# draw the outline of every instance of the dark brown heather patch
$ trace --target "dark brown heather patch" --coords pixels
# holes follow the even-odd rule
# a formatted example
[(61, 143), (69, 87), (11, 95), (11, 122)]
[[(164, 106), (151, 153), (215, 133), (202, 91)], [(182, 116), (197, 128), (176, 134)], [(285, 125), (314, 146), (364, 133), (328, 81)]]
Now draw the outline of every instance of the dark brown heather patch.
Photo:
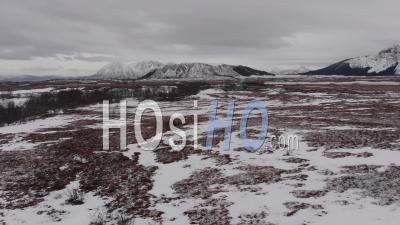
[(343, 166), (343, 173), (364, 173), (377, 172), (377, 169), (382, 167), (380, 166), (374, 165), (370, 165), (363, 164), (359, 165), (349, 166)]
[(306, 209), (310, 208), (319, 210), (323, 210), (323, 207), (320, 205), (316, 205), (307, 203), (299, 202), (285, 202), (284, 204), (290, 211), (285, 214), (287, 217), (292, 216), (302, 209)]
[(193, 143), (187, 143), (187, 145), (182, 150), (178, 151), (173, 151), (171, 147), (166, 145), (161, 146), (157, 148), (158, 149), (153, 152), (156, 154), (156, 161), (161, 163), (166, 164), (172, 163), (187, 159), (190, 155), (194, 154), (204, 156), (201, 160), (210, 159), (208, 158), (214, 159), (217, 165), (223, 165), (228, 164), (232, 162), (232, 160), (228, 154), (220, 154), (220, 152), (214, 151), (209, 151), (195, 150), (191, 144)]
[(336, 159), (334, 158), (342, 158), (351, 156), (354, 154), (347, 152), (335, 152), (325, 151), (323, 154), (324, 157)]
[(398, 130), (394, 131), (388, 130), (329, 130), (322, 132), (314, 132), (308, 133), (304, 139), (306, 141), (313, 147), (325, 147), (325, 149), (350, 148), (370, 147), (388, 149), (396, 150), (400, 150), (399, 144), (395, 144), (396, 141), (400, 140), (400, 133)]
[(223, 185), (233, 185), (239, 188), (244, 185), (253, 185), (263, 183), (273, 183), (282, 181), (281, 174), (287, 172), (283, 170), (268, 166), (253, 166), (249, 165), (235, 168), (245, 172), (237, 174), (236, 175), (226, 176), (217, 168), (206, 168), (202, 170), (196, 171), (188, 178), (182, 180), (174, 184), (173, 188), (177, 193), (183, 197), (208, 198), (215, 194), (223, 191)]
[(189, 217), (191, 224), (214, 225), (230, 225), (231, 218), (229, 215), (229, 211), (227, 208), (233, 203), (227, 202), (223, 199), (211, 199), (203, 203), (194, 207), (195, 208), (184, 212), (185, 215)]
[(209, 167), (202, 170), (193, 172), (191, 176), (176, 183), (172, 187), (181, 197), (188, 198), (192, 197), (197, 198), (206, 198), (210, 197), (214, 194), (221, 191), (215, 188), (210, 188), (210, 186), (218, 182), (223, 176), (220, 170), (216, 168), (209, 168)]
[(328, 191), (322, 190), (296, 190), (291, 192), (296, 198), (311, 198), (309, 197), (318, 198), (324, 196), (327, 192)]
[(239, 169), (245, 172), (231, 176), (227, 176), (222, 179), (222, 183), (227, 184), (239, 186), (242, 185), (252, 185), (262, 183), (273, 183), (281, 181), (281, 175), (284, 171), (285, 170), (278, 169), (271, 166), (255, 166), (249, 165), (245, 166), (238, 167), (235, 169)]
[(281, 159), (284, 161), (288, 163), (304, 163), (309, 161), (310, 160), (300, 158), (292, 157), (285, 159)]
[(154, 215), (154, 213), (147, 209), (150, 205), (150, 201), (151, 195), (147, 193), (152, 189), (153, 185), (151, 178), (157, 167), (145, 167), (137, 163), (137, 156), (132, 160), (119, 153), (111, 153), (107, 154), (94, 154), (86, 164), (84, 169), (81, 173), (80, 187), (84, 192), (93, 191), (102, 196), (109, 197), (112, 199), (106, 204), (109, 210), (123, 209), (127, 213), (131, 215), (138, 215), (145, 216)]
[(310, 177), (306, 174), (298, 174), (294, 175), (284, 177), (287, 179), (288, 179), (300, 181), (304, 181), (308, 179), (306, 178)]
[(188, 147), (186, 147), (183, 149), (179, 151), (172, 151), (171, 147), (169, 146), (163, 146), (165, 147), (160, 147), (155, 151), (156, 157), (156, 161), (162, 163), (167, 164), (175, 162), (182, 160), (187, 159), (189, 155), (193, 153), (193, 149)]
[(245, 214), (241, 214), (238, 218), (240, 219), (240, 222), (236, 225), (255, 225), (253, 224), (262, 225), (273, 225), (273, 224), (267, 221), (267, 216), (268, 214), (264, 211), (262, 211), (258, 213), (257, 212)]
[(41, 150), (35, 151), (20, 151), (0, 152), (0, 171), (2, 175), (0, 178), (2, 185), (0, 189), (2, 192), (1, 197), (6, 201), (0, 207), (9, 209), (22, 208), (35, 205), (39, 202), (43, 201), (43, 197), (47, 195), (51, 191), (63, 189), (68, 183), (74, 180), (77, 172), (72, 166), (68, 170), (62, 171), (58, 169), (68, 161), (72, 159), (68, 158), (60, 158), (53, 152), (49, 152)]
[(363, 172), (361, 173), (355, 173), (332, 179), (333, 180), (328, 181), (326, 188), (328, 190), (334, 190), (339, 192), (343, 192), (352, 189), (361, 189), (363, 194), (367, 196), (375, 198), (379, 200), (378, 204), (383, 205), (388, 205), (400, 201), (400, 166), (391, 166), (383, 172), (376, 171), (376, 168), (364, 167), (359, 168), (355, 168), (356, 172)]
[[(80, 130), (62, 132), (62, 135), (71, 137), (67, 140), (63, 139), (52, 145), (41, 146), (40, 150), (0, 152), (0, 182), (5, 185), (0, 185), (1, 197), (5, 201), (0, 207), (11, 209), (22, 208), (33, 206), (42, 201), (44, 197), (52, 191), (64, 189), (66, 185), (78, 178), (80, 182), (80, 190), (84, 192), (91, 192), (109, 199), (107, 206), (110, 211), (118, 209), (132, 216), (137, 215), (159, 219), (161, 212), (149, 210), (151, 196), (147, 193), (152, 187), (152, 176), (157, 167), (145, 167), (137, 163), (139, 155), (134, 155), (131, 160), (117, 151), (102, 152), (102, 131), (94, 129), (82, 129)], [(110, 147), (114, 150), (119, 149), (119, 133), (111, 133), (110, 138)], [(32, 135), (31, 138), (38, 138), (42, 141), (43, 135)], [(53, 133), (50, 139), (57, 138), (57, 133)]]
[(339, 152), (325, 151), (323, 154), (324, 157), (331, 158), (342, 158), (352, 156), (356, 157), (360, 157), (365, 158), (373, 156), (373, 154), (368, 152), (355, 153), (345, 152)]

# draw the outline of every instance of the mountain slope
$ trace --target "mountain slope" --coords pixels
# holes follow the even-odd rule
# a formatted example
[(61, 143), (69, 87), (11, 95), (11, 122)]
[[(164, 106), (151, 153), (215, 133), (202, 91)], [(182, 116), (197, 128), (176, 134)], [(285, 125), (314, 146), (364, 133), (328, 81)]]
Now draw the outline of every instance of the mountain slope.
[(107, 65), (101, 68), (95, 75), (91, 76), (91, 78), (98, 79), (137, 79), (142, 77), (151, 71), (158, 68), (162, 67), (163, 65), (162, 63), (155, 61), (143, 61), (136, 63), (128, 63), (114, 62)]
[(235, 71), (231, 70), (223, 65), (217, 66), (217, 67), (202, 63), (182, 63), (178, 64), (168, 64), (161, 68), (155, 70), (150, 74), (145, 77), (148, 79), (186, 79), (190, 78), (194, 79), (201, 78), (206, 78), (212, 76), (223, 76), (230, 77), (239, 75)]
[(400, 45), (394, 45), (393, 47), (380, 51), (377, 55), (363, 56), (344, 60), (333, 64), (327, 67), (317, 70), (307, 72), (302, 74), (309, 75), (400, 75)]
[(226, 65), (224, 64), (215, 66), (207, 64), (201, 63), (182, 63), (178, 64), (168, 64), (161, 68), (157, 69), (150, 74), (146, 75), (146, 79), (232, 79), (244, 77), (252, 75), (272, 75), (264, 71), (256, 70), (249, 67), (242, 66), (238, 66)]

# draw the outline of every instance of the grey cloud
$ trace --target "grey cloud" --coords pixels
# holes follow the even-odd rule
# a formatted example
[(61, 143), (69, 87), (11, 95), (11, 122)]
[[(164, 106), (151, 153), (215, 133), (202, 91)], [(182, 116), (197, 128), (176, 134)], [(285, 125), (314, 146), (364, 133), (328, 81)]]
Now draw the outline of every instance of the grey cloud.
[[(397, 10), (400, 3), (395, 0), (374, 1), (370, 0), (310, 0), (306, 1), (290, 0), (283, 1), (269, 0), (232, 0), (206, 1), (183, 0), (155, 1), (151, 0), (143, 1), (132, 0), (120, 1), (99, 0), (83, 1), (73, 0), (67, 1), (53, 0), (33, 1), (27, 0), (23, 1), (3, 0), (0, 9), (0, 59), (19, 60), (28, 60), (35, 57), (55, 57), (60, 54), (72, 56), (63, 58), (69, 60), (75, 59), (91, 61), (103, 61), (112, 59), (107, 57), (82, 57), (84, 53), (113, 55), (120, 58), (169, 60), (178, 61), (183, 59), (187, 61), (206, 60), (228, 63), (242, 62), (262, 66), (269, 63), (283, 62), (303, 64), (321, 64), (345, 55), (349, 57), (371, 52), (399, 41), (400, 31), (399, 16)], [(308, 34), (316, 38), (315, 42), (302, 39), (287, 41), (302, 36), (298, 34)], [(324, 39), (317, 39), (323, 35)]]
[(73, 54), (69, 55), (56, 55), (56, 57), (55, 58), (59, 60), (79, 60), (93, 62), (104, 62), (111, 61), (117, 59), (113, 56), (109, 55), (94, 55), (76, 54)]

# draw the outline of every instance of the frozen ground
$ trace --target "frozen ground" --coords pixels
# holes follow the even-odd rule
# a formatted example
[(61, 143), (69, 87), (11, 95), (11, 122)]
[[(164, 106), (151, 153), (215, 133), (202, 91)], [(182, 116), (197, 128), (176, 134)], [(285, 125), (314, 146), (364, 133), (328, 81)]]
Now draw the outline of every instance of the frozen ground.
[[(67, 111), (60, 115), (7, 126), (0, 128), (0, 170), (1, 174), (0, 199), (0, 223), (11, 224), (97, 224), (125, 224), (121, 221), (131, 220), (135, 224), (375, 224), (398, 224), (400, 213), (400, 87), (398, 78), (372, 78), (312, 77), (287, 76), (242, 85), (238, 87), (215, 86), (178, 100), (159, 102), (166, 122), (175, 111), (184, 114), (187, 123), (180, 126), (188, 133), (187, 147), (180, 151), (174, 151), (165, 143), (172, 134), (168, 126), (164, 129), (163, 142), (155, 151), (143, 151), (135, 141), (133, 127), (128, 126), (128, 150), (118, 152), (119, 133), (112, 132), (110, 143), (113, 152), (101, 151), (101, 115), (102, 105), (98, 104)], [(267, 102), (269, 114), (269, 128), (267, 140), (261, 150), (253, 153), (246, 151), (240, 144), (238, 126), (243, 106), (255, 98)], [(227, 99), (235, 99), (235, 110), (230, 151), (221, 151), (223, 131), (216, 132), (213, 151), (205, 150), (204, 142), (206, 134), (210, 99), (216, 99), (220, 102), (218, 116), (224, 117)], [(193, 112), (199, 112), (199, 149), (193, 149)], [(248, 131), (251, 137), (260, 127), (259, 114), (251, 114)], [(155, 121), (150, 117), (144, 117), (143, 136), (151, 137)], [(299, 147), (291, 150), (274, 136), (287, 141), (287, 137), (299, 136)], [(131, 98), (128, 102), (128, 124), (133, 125), (133, 113), (139, 101)], [(71, 204), (71, 190), (77, 190), (84, 200), (78, 204)], [(118, 118), (118, 104), (111, 104), (111, 117)], [(193, 100), (198, 100), (199, 109), (194, 111)]]

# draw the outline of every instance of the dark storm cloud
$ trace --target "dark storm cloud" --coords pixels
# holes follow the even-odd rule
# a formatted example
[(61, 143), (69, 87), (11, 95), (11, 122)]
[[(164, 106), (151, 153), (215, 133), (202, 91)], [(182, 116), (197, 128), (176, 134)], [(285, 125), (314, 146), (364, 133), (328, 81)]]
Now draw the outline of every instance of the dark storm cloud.
[[(24, 1), (2, 0), (0, 10), (0, 59), (17, 60), (26, 60), (38, 57), (55, 57), (59, 55), (71, 55), (71, 58), (64, 56), (63, 60), (106, 61), (110, 59), (107, 55), (128, 59), (154, 59), (174, 61), (194, 61), (198, 60), (231, 63), (245, 63), (257, 65), (294, 63), (301, 64), (314, 64), (325, 63), (341, 57), (349, 57), (373, 52), (399, 41), (400, 27), (398, 10), (399, 2), (395, 0), (374, 1), (370, 0), (339, 0), (335, 1), (321, 0), (310, 0), (306, 1), (290, 0), (283, 1), (273, 0), (216, 0), (202, 1), (188, 0), (138, 1), (134, 0), (126, 1), (95, 0), (89, 1), (68, 0)], [(93, 56), (82, 57), (85, 53)]]

